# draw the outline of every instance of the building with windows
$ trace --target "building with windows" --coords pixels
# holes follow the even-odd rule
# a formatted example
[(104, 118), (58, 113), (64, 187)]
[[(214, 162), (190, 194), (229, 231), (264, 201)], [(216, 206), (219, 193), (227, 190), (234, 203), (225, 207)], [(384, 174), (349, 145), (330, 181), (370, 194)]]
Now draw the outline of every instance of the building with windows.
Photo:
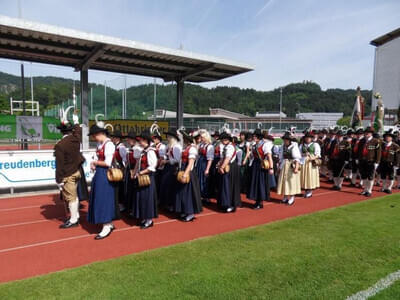
[(343, 113), (329, 113), (317, 112), (314, 112), (310, 113), (300, 113), (296, 114), (296, 119), (303, 120), (311, 120), (311, 126), (316, 129), (318, 129), (327, 128), (332, 126), (336, 126), (338, 120), (342, 118), (343, 117)]

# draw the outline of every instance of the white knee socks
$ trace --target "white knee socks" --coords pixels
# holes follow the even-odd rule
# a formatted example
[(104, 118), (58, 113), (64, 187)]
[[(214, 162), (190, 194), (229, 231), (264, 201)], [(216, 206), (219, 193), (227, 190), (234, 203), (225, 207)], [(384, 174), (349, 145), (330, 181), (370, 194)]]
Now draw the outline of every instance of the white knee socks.
[(72, 223), (76, 223), (79, 219), (79, 202), (77, 199), (76, 201), (72, 201), (68, 203), (69, 208), (70, 212), (70, 222)]

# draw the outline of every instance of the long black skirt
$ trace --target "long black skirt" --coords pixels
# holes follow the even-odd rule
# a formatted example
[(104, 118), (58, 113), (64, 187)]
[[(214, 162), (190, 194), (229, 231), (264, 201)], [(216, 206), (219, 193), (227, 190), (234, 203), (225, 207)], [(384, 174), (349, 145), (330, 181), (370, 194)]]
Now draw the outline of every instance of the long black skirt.
[(207, 167), (208, 161), (206, 156), (201, 155), (197, 163), (196, 170), (197, 176), (199, 181), (201, 197), (206, 199), (210, 198), (209, 184), (210, 174), (207, 176), (205, 175), (205, 171)]
[(177, 167), (176, 165), (166, 164), (162, 173), (160, 180), (160, 194), (159, 196), (160, 206), (167, 207), (171, 207), (174, 205), (177, 186), (176, 174), (177, 172)]
[(156, 190), (155, 177), (153, 173), (149, 174), (150, 178), (150, 185), (146, 187), (137, 187), (135, 190), (135, 196), (133, 200), (132, 207), (133, 216), (138, 219), (142, 220), (146, 219), (150, 219), (158, 217), (157, 206), (157, 194)]
[(214, 158), (210, 169), (208, 187), (208, 192), (209, 198), (217, 198), (219, 186), (220, 186), (220, 177), (216, 167), (220, 159), (219, 158)]
[(89, 200), (89, 196), (88, 187), (86, 179), (86, 175), (83, 169), (82, 164), (79, 168), (79, 170), (81, 177), (78, 182), (77, 188), (77, 192), (79, 201), (82, 201)]
[(132, 207), (132, 199), (134, 195), (134, 188), (135, 182), (131, 177), (130, 171), (131, 169), (128, 165), (126, 169), (125, 168), (124, 181), (124, 205), (128, 211), (131, 211)]
[(239, 167), (236, 162), (230, 164), (230, 169), (229, 173), (223, 174), (219, 174), (219, 183), (218, 192), (217, 203), (220, 208), (225, 209), (231, 207), (237, 207), (241, 205), (240, 190), (240, 172)]
[(269, 171), (261, 168), (261, 159), (254, 159), (252, 165), (251, 171), (252, 171), (251, 177), (251, 181), (247, 196), (248, 199), (257, 201), (258, 202), (262, 201), (266, 201), (270, 199), (270, 189), (276, 186), (274, 174), (269, 174)]
[[(191, 170), (190, 175), (190, 183), (184, 184), (178, 182), (177, 185), (175, 201), (174, 209), (176, 213), (187, 214), (196, 214), (202, 212), (202, 205), (200, 191), (199, 181), (195, 172)], [(183, 170), (186, 166), (182, 166)]]

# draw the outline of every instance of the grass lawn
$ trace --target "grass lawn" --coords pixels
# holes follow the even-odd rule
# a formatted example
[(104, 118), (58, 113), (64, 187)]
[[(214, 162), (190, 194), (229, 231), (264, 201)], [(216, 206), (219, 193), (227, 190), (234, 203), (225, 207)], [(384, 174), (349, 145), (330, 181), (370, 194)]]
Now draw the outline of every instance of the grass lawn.
[[(44, 299), (48, 298), (83, 299), (342, 299), (368, 287), (389, 274), (400, 269), (400, 195), (389, 196), (282, 221), (242, 230), (124, 257), (47, 275), (0, 285), (0, 299)], [(394, 295), (400, 295), (400, 284), (398, 283), (379, 295), (378, 299), (393, 299)]]

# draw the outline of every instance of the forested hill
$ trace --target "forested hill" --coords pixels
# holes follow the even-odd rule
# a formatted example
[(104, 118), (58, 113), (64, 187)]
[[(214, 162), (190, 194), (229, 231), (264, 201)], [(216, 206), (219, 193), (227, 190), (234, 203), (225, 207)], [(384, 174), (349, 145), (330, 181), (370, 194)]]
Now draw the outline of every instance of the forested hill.
[[(252, 89), (245, 89), (223, 86), (210, 89), (191, 84), (185, 84), (184, 91), (185, 113), (209, 114), (209, 108), (222, 108), (252, 116), (257, 112), (279, 110), (279, 89), (268, 91), (259, 91)], [(332, 89), (322, 90), (316, 82), (306, 82), (289, 84), (283, 88), (283, 110), (289, 117), (294, 117), (297, 112), (342, 112), (346, 115), (350, 115), (352, 111), (356, 92), (355, 90)], [(69, 79), (53, 77), (33, 77), (35, 99), (40, 101), (41, 110), (51, 107), (71, 98), (73, 81)], [(132, 118), (141, 115), (143, 111), (151, 111), (153, 107), (153, 84), (130, 87), (127, 91), (128, 108), (128, 117)], [(20, 77), (0, 72), (0, 110), (9, 110), (9, 97), (17, 99), (21, 97), (21, 82)], [(174, 84), (157, 85), (157, 108), (171, 110), (175, 110), (176, 89)], [(107, 96), (108, 110), (110, 117), (118, 117), (121, 113), (121, 100), (122, 90), (107, 88)], [(104, 85), (90, 84), (93, 89), (94, 114), (104, 112)], [(371, 91), (363, 89), (362, 93), (366, 100), (366, 113), (368, 114), (370, 110)], [(26, 98), (30, 100), (30, 79), (26, 77)], [(79, 93), (79, 82), (76, 82), (77, 94)]]

